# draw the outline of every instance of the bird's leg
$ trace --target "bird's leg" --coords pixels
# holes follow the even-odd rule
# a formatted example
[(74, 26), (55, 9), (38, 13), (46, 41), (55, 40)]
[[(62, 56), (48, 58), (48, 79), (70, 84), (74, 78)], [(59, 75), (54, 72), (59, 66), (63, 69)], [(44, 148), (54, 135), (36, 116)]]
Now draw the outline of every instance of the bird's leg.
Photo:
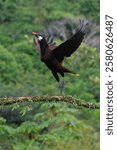
[(60, 82), (58, 86), (58, 87), (60, 90), (60, 94), (63, 95), (64, 95), (64, 92), (63, 92), (65, 88), (66, 81), (64, 80), (64, 76), (62, 81), (60, 81)]
[(60, 89), (61, 91), (60, 90), (62, 97), (64, 93), (63, 94), (64, 86), (64, 78), (63, 76), (63, 81), (61, 81), (61, 87)]

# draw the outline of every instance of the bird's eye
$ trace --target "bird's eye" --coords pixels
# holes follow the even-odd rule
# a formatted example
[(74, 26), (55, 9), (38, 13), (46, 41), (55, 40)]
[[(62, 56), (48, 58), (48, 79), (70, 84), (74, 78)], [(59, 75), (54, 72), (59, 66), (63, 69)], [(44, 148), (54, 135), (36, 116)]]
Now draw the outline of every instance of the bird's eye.
[(38, 37), (39, 41), (40, 41), (44, 38), (41, 36)]

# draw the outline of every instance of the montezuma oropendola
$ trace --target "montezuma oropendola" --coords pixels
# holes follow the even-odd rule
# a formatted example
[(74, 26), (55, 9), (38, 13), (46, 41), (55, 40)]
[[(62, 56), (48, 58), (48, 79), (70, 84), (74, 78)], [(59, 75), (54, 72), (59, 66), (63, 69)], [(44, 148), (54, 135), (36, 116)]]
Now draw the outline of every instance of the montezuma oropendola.
[(34, 43), (39, 50), (40, 50), (41, 60), (41, 61), (45, 63), (46, 65), (51, 71), (56, 80), (59, 82), (59, 78), (58, 74), (59, 72), (61, 76), (64, 77), (64, 73), (70, 73), (75, 74), (74, 72), (68, 69), (63, 66), (62, 67), (62, 62), (64, 59), (64, 57), (70, 57), (72, 53), (74, 53), (80, 45), (82, 42), (84, 38), (85, 32), (85, 28), (86, 24), (84, 24), (84, 21), (80, 21), (80, 27), (77, 29), (75, 34), (69, 39), (63, 43), (58, 46), (56, 46), (56, 44), (51, 41), (50, 42), (42, 35), (38, 33), (34, 32), (32, 32), (33, 36), (34, 34), (36, 38), (34, 38)]

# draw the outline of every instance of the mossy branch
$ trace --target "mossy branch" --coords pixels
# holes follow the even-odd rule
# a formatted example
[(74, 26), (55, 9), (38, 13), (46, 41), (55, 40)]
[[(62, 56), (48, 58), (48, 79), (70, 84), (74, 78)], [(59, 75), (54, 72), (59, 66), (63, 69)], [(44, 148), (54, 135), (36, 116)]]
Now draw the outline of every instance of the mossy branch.
[(4, 98), (0, 98), (0, 106), (11, 105), (15, 103), (19, 103), (30, 102), (49, 102), (47, 101), (52, 102), (64, 102), (69, 103), (77, 107), (83, 107), (93, 109), (99, 109), (100, 107), (99, 103), (92, 103), (80, 100), (81, 99), (77, 99), (71, 96), (26, 96), (24, 97), (14, 97)]

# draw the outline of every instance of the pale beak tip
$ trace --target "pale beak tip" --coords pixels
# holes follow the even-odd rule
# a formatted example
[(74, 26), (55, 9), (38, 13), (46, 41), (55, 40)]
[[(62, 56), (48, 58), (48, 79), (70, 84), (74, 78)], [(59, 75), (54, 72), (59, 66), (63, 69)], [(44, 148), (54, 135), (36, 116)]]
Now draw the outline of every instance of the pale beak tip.
[(37, 33), (36, 32), (32, 32), (32, 35), (36, 35)]

